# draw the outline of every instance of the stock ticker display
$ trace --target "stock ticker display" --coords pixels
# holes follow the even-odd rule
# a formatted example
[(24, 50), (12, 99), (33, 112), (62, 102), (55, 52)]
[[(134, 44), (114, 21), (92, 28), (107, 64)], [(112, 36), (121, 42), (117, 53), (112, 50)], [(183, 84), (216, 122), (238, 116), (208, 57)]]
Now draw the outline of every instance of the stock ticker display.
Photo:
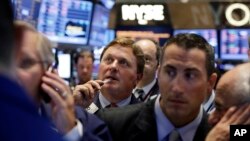
[(93, 3), (89, 1), (73, 0), (43, 0), (41, 4), (39, 15), (38, 23), (37, 27), (39, 31), (44, 33), (50, 40), (58, 43), (71, 44), (87, 44), (89, 34), (91, 19), (91, 14), (93, 6)]

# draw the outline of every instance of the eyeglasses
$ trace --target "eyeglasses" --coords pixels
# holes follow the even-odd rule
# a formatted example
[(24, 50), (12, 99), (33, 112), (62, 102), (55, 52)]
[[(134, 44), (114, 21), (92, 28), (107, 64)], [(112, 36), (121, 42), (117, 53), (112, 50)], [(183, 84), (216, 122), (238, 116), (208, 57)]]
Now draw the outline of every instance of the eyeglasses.
[(19, 64), (18, 63), (18, 67), (24, 69), (28, 69), (32, 67), (37, 64), (42, 63), (40, 64), (47, 63), (47, 61), (40, 61), (28, 58), (21, 60)]

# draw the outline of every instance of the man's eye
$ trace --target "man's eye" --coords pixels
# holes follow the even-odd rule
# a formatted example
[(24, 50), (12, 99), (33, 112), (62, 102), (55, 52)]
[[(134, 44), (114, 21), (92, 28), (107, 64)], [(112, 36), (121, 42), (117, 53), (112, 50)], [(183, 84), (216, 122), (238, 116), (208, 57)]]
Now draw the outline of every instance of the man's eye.
[(128, 66), (128, 62), (125, 60), (121, 60), (120, 63), (122, 65)]
[(108, 57), (109, 58), (105, 58), (104, 60), (106, 63), (110, 63), (114, 60), (112, 58)]
[(26, 59), (22, 61), (21, 62), (19, 66), (20, 68), (27, 69), (31, 67), (37, 63), (38, 62), (30, 59)]
[(189, 72), (190, 73), (186, 73), (185, 76), (187, 79), (193, 79), (197, 76), (193, 73)]
[(176, 73), (174, 70), (170, 69), (165, 71), (167, 72), (167, 73), (170, 77), (174, 77)]

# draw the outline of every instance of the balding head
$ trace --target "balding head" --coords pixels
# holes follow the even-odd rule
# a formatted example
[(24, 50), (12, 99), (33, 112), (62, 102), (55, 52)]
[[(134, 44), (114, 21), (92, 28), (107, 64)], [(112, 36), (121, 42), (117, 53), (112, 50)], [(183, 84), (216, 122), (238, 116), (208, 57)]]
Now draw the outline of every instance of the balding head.
[(145, 61), (143, 76), (142, 78), (137, 85), (137, 88), (141, 88), (147, 85), (152, 82), (155, 78), (156, 71), (158, 67), (160, 54), (160, 48), (158, 44), (152, 40), (148, 39), (142, 39), (138, 41), (135, 44), (141, 48), (143, 52)]
[[(220, 99), (226, 107), (229, 107), (234, 105), (238, 105), (242, 104), (246, 102), (250, 102), (250, 63), (247, 63), (240, 65), (233, 69), (225, 73), (221, 78), (218, 83), (216, 91), (216, 97), (220, 98)], [(227, 99), (227, 101), (223, 100), (226, 99)]]
[(229, 71), (224, 74), (219, 81), (216, 88), (216, 93), (215, 100), (216, 110), (212, 113), (210, 117), (210, 123), (215, 124), (219, 121), (226, 111), (226, 110), (232, 106), (237, 106), (241, 105), (245, 103), (250, 103), (250, 63), (246, 63), (240, 65)]
[(159, 64), (159, 59), (161, 51), (161, 50), (157, 42), (154, 41), (149, 39), (142, 39), (137, 41), (134, 43), (138, 46), (143, 50), (146, 49), (150, 49), (148, 48), (152, 49), (155, 54), (155, 57), (157, 61), (157, 64)]

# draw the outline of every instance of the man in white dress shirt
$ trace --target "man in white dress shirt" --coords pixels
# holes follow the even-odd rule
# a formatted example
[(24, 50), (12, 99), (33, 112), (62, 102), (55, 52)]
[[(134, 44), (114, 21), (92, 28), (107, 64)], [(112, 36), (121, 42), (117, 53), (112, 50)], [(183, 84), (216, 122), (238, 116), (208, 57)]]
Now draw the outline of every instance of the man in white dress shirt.
[(160, 52), (160, 48), (158, 44), (154, 41), (149, 39), (141, 39), (135, 43), (137, 45), (141, 48), (144, 54), (145, 58), (145, 63), (144, 67), (143, 76), (136, 86), (136, 87), (133, 91), (133, 93), (138, 100), (142, 102), (146, 102), (156, 97), (159, 93), (159, 88), (156, 77), (156, 72), (158, 68), (159, 62)]

